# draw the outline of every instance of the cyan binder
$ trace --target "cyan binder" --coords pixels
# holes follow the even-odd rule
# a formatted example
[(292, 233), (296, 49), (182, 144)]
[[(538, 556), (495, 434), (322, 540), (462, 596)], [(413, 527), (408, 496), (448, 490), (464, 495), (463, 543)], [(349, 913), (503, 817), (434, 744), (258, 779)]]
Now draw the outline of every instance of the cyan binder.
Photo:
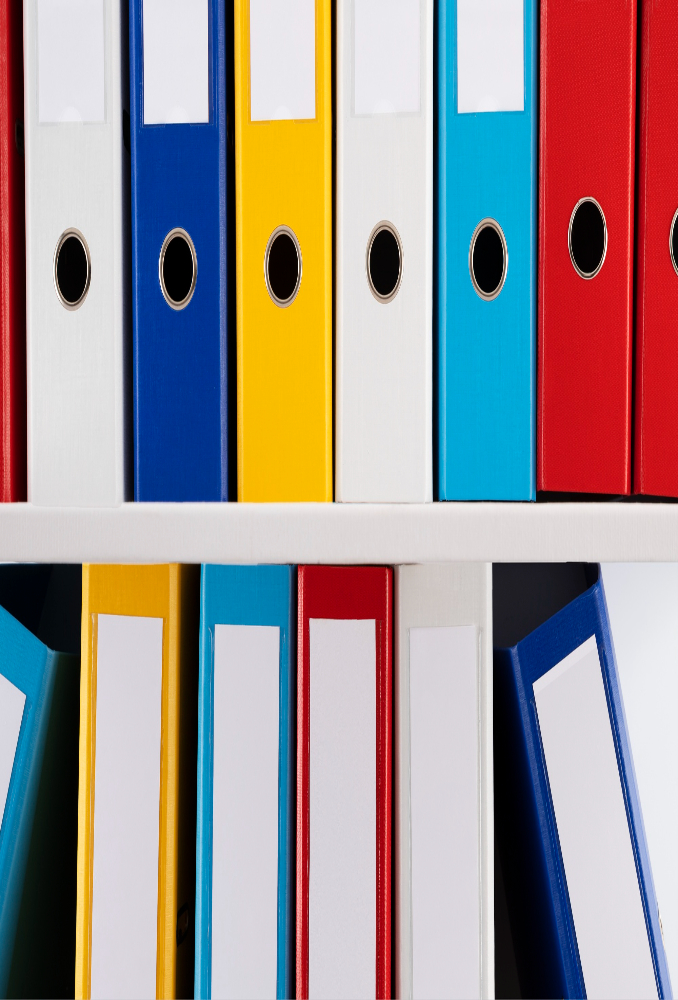
[[(7, 770), (12, 743), (16, 740), (10, 778), (0, 822), (0, 996), (6, 996), (12, 965), (36, 814), (55, 691), (59, 689), (59, 700), (63, 700), (62, 689), (68, 692), (77, 688), (77, 657), (52, 651), (0, 606), (0, 706), (0, 716), (3, 721), (2, 767)], [(52, 751), (60, 751), (60, 740), (53, 737)], [(70, 900), (63, 899), (64, 913), (68, 913)], [(51, 777), (63, 785), (63, 777), (57, 773)], [(52, 833), (59, 839), (62, 831), (53, 829)], [(33, 953), (32, 962), (40, 961), (40, 956)], [(47, 888), (48, 903), (52, 895)], [(58, 921), (59, 913), (52, 916)], [(64, 810), (68, 803), (62, 802)]]
[(438, 89), (438, 156), (435, 213), (434, 313), (437, 327), (438, 499), (443, 500), (535, 500), (537, 253), (538, 5), (536, 0), (504, 4), (501, 12), (486, 0), (442, 0), (438, 7), (437, 59)]
[(227, 501), (229, 482), (228, 468), (227, 253), (227, 163), (226, 7), (215, 2), (163, 4), (162, 0), (130, 0), (131, 169), (134, 417), (134, 496), (137, 501)]
[[(522, 995), (553, 997), (672, 996), (670, 982), (605, 599), (599, 567), (566, 565), (555, 567), (494, 567), (495, 641), (512, 643), (494, 652), (495, 756), (495, 822)], [(596, 801), (600, 801), (605, 831), (594, 815)], [(591, 739), (597, 746), (595, 754), (587, 751)], [(591, 735), (594, 718), (598, 718), (597, 731)], [(607, 769), (607, 782), (599, 777)]]
[(277, 944), (276, 997), (292, 997), (294, 988), (294, 865), (295, 751), (296, 601), (296, 568), (288, 566), (231, 566), (203, 565), (201, 583), (199, 706), (198, 725), (195, 997), (210, 998), (212, 994), (213, 918), (213, 887), (214, 745), (215, 723), (214, 715), (215, 651), (216, 628), (220, 625), (253, 626), (273, 626), (279, 629), (278, 823), (277, 900)]

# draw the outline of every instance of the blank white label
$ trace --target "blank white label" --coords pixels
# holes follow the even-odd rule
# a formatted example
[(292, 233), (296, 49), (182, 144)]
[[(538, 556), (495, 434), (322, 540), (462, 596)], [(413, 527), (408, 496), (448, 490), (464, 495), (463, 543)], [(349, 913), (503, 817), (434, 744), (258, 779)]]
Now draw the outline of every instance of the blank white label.
[(278, 627), (258, 626), (216, 625), (214, 655), (214, 756), (213, 785), (212, 914), (212, 967), (211, 996), (217, 1000), (224, 998), (261, 1000), (276, 997), (277, 951), (278, 796), (279, 710), (279, 667), (280, 631)]
[(0, 829), (2, 824), (9, 788), (25, 704), (25, 694), (9, 681), (4, 675), (0, 674)]
[(465, 113), (524, 110), (524, 24), (523, 0), (457, 0), (457, 65), (458, 113)]
[(592, 1000), (620, 1000), (657, 997), (656, 984), (601, 669), (595, 636), (591, 637), (534, 683), (533, 687), (552, 798), (587, 996)]
[(316, 114), (315, 105), (315, 0), (250, 0), (250, 112), (252, 121), (315, 119)]
[(94, 775), (94, 824), (91, 949), (91, 998), (155, 998), (156, 990), (157, 933), (163, 619), (156, 618), (104, 615), (99, 613), (96, 674), (96, 737)]
[(143, 0), (143, 119), (145, 125), (173, 123), (207, 123), (209, 119), (209, 0)]
[(376, 637), (374, 620), (310, 619), (310, 805), (309, 922), (309, 997), (325, 1000), (361, 1000), (375, 996), (376, 942)]
[(409, 630), (410, 664), (410, 747), (412, 944), (413, 994), (414, 1000), (451, 1000), (480, 997), (480, 967), (479, 768), (478, 639), (476, 626), (415, 628)]
[(421, 12), (419, 0), (354, 0), (354, 110), (357, 115), (388, 113), (417, 113), (420, 109)]
[(105, 58), (104, 35), (104, 0), (37, 0), (38, 33), (38, 115), (40, 123), (85, 122), (103, 122), (105, 118)]

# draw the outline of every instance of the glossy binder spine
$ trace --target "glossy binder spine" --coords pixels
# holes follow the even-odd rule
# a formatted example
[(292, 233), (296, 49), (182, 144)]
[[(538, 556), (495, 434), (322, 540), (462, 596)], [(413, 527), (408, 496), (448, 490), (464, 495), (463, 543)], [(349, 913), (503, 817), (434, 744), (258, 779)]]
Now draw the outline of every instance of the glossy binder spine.
[[(433, 477), (432, 411), (433, 178), (433, 0), (398, 5), (387, 31), (374, 31), (374, 12), (386, 18), (386, 6), (342, 1), (337, 4), (336, 243), (335, 499), (350, 502), (427, 502), (432, 499)], [(377, 291), (369, 275), (385, 264), (388, 246), (398, 254), (390, 282)], [(371, 82), (357, 95), (357, 77), (367, 77), (372, 68)], [(408, 79), (405, 94), (396, 92), (404, 75)], [(385, 63), (389, 68), (376, 85), (374, 80)], [(401, 101), (388, 111), (388, 98)]]
[(497, 787), (501, 789), (503, 805), (496, 805), (511, 814), (510, 836), (502, 845), (506, 857), (502, 868), (514, 901), (512, 925), (522, 985), (534, 995), (581, 997), (587, 994), (546, 765), (532, 683), (595, 635), (632, 848), (658, 996), (666, 999), (672, 995), (657, 906), (618, 678), (603, 586), (598, 570), (596, 582), (512, 648), (495, 650), (495, 751)]
[[(631, 439), (636, 79), (636, 0), (602, 6), (570, 0), (543, 0), (541, 7), (540, 52), (540, 124), (537, 486), (539, 490), (627, 495), (631, 487)], [(582, 246), (590, 250), (577, 269), (571, 234), (582, 231)], [(589, 207), (580, 229), (574, 226), (574, 216), (585, 202)]]
[[(479, 799), (479, 858), (477, 887), (480, 915), (477, 932), (480, 996), (485, 1000), (495, 996), (494, 842), (492, 619), (492, 568), (488, 563), (453, 563), (396, 566), (394, 589), (395, 620), (394, 625), (394, 816), (396, 825), (393, 838), (395, 891), (394, 916), (394, 951), (395, 997), (414, 997), (413, 915), (410, 669), (410, 629), (476, 625), (478, 632), (478, 695), (479, 717), (478, 731)], [(452, 964), (451, 976), (455, 976), (456, 964), (454, 942), (450, 941), (441, 962)], [(465, 955), (460, 964), (468, 964), (468, 959)]]
[[(332, 5), (330, 0), (314, 0), (315, 34), (315, 117), (301, 120), (251, 120), (250, 21), (254, 3), (235, 0), (236, 297), (237, 321), (238, 497), (241, 501), (332, 501), (332, 94), (331, 73)], [(277, 304), (268, 289), (265, 268), (268, 243), (281, 226), (292, 232), (298, 243), (298, 290), (295, 299)], [(295, 60), (294, 50), (286, 58)]]
[(156, 996), (170, 998), (189, 992), (193, 978), (192, 935), (178, 959), (178, 905), (194, 897), (194, 776), (195, 757), (190, 754), (196, 727), (190, 708), (197, 674), (197, 568), (176, 565), (138, 566), (83, 565), (82, 596), (82, 658), (80, 707), (80, 779), (78, 805), (78, 838), (75, 997), (90, 998), (90, 989), (94, 811), (95, 801), (96, 709), (96, 620), (98, 614), (154, 617), (163, 619), (162, 646), (162, 688), (158, 888)]
[(641, 7), (638, 86), (638, 173), (636, 219), (636, 258), (637, 262), (635, 316), (636, 320), (634, 446), (634, 492), (673, 497), (678, 496), (678, 352), (675, 335), (678, 319), (678, 198), (675, 185), (675, 165), (678, 154), (678, 111), (672, 98), (678, 84), (678, 11), (671, 4), (648, 2)]
[(6, 611), (0, 607), (0, 673), (26, 696), (4, 813), (0, 817), (0, 994), (6, 996), (18, 923), (34, 818), (56, 677), (60, 662), (65, 656), (51, 651)]
[(216, 624), (277, 626), (280, 630), (279, 719), (278, 864), (277, 911), (277, 997), (284, 1000), (294, 993), (294, 770), (296, 635), (296, 573), (292, 566), (231, 566), (203, 565), (201, 574), (200, 669), (198, 719), (197, 855), (196, 863), (195, 997), (209, 998), (212, 994), (212, 925), (214, 713), (214, 639)]
[(376, 759), (376, 926), (375, 995), (378, 1000), (391, 996), (391, 849), (392, 811), (392, 641), (391, 637), (393, 595), (392, 570), (374, 567), (299, 566), (298, 572), (297, 763), (296, 924), (296, 994), (298, 998), (309, 998), (309, 871), (311, 844), (310, 817), (310, 619), (375, 619), (377, 630), (376, 659), (376, 732), (377, 736)]
[[(187, 121), (144, 124), (144, 6), (141, 0), (129, 0), (130, 53), (132, 276), (134, 315), (134, 494), (136, 501), (225, 501), (229, 499), (228, 349), (231, 333), (227, 328), (230, 292), (228, 285), (229, 220), (228, 209), (226, 5), (207, 3), (207, 50), (200, 54), (208, 64), (208, 121)], [(160, 281), (161, 259), (172, 233), (188, 234), (194, 253), (192, 293), (184, 304), (171, 304)], [(167, 10), (178, 18), (183, 4)]]
[[(438, 500), (535, 500), (536, 492), (537, 192), (538, 66), (538, 0), (527, 0), (522, 4), (524, 97), (522, 110), (460, 112), (459, 47), (458, 29), (460, 0), (443, 0), (438, 7), (437, 62), (438, 94), (437, 148), (438, 152), (436, 240), (437, 303)], [(503, 282), (489, 298), (476, 287), (472, 275), (472, 243), (477, 232), (489, 221), (505, 240)]]
[(0, 9), (0, 47), (3, 51), (0, 66), (0, 229), (0, 366), (0, 503), (26, 500), (26, 337), (25, 318), (26, 296), (25, 271), (23, 34), (22, 7), (16, 3), (6, 2)]

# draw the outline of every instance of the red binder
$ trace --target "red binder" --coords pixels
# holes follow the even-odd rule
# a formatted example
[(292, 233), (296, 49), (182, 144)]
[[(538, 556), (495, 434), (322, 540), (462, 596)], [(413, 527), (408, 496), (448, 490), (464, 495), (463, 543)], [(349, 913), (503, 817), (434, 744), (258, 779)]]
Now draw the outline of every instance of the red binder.
[(22, 5), (12, 0), (5, 0), (0, 5), (0, 502), (26, 500), (26, 371), (25, 348), (25, 297), (24, 186), (23, 126), (23, 36)]
[(631, 490), (630, 460), (635, 90), (636, 0), (608, 0), (604, 3), (575, 0), (541, 0), (540, 183), (539, 234), (538, 488), (542, 490), (625, 494)]
[(678, 154), (678, 7), (665, 0), (648, 0), (643, 4), (639, 83), (640, 89), (639, 112), (637, 234), (635, 436), (634, 491), (652, 495), (678, 496), (678, 231), (674, 225), (678, 206), (678, 185), (675, 178)]
[[(387, 568), (301, 566), (298, 571), (297, 812), (296, 974), (297, 998), (309, 998), (309, 904), (310, 870), (318, 870), (321, 817), (317, 815), (311, 824), (310, 774), (316, 783), (323, 779), (313, 769), (311, 754), (315, 746), (311, 729), (312, 694), (318, 699), (321, 683), (319, 659), (311, 660), (311, 621), (316, 620), (349, 620), (347, 624), (369, 625), (369, 620), (374, 620), (373, 642), (376, 719), (375, 733), (376, 793), (376, 828), (364, 842), (363, 848), (371, 858), (371, 850), (376, 849), (375, 887), (376, 953), (371, 961), (376, 999), (391, 997), (391, 881), (392, 639), (392, 570)], [(335, 940), (338, 963), (350, 970), (353, 956), (345, 940)], [(344, 658), (339, 652), (338, 670), (343, 673), (344, 662), (355, 672), (355, 655)], [(323, 984), (311, 982), (311, 988), (322, 993)], [(356, 719), (340, 718), (349, 729)], [(335, 980), (334, 989), (341, 991), (343, 983)], [(371, 684), (371, 669), (366, 684)]]

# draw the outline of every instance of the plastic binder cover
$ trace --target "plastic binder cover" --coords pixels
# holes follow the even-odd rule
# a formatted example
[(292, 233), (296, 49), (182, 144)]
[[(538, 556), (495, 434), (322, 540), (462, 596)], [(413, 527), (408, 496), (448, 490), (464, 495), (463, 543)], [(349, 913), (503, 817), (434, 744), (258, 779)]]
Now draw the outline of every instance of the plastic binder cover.
[(198, 833), (197, 840), (195, 996), (287, 998), (293, 994), (294, 810), (294, 694), (296, 583), (294, 568), (282, 566), (206, 566), (202, 568), (201, 611), (201, 657), (198, 734)]
[(298, 997), (389, 997), (391, 990), (391, 635), (392, 571), (384, 568), (304, 567), (298, 568), (299, 626), (297, 709), (297, 867), (296, 992)]
[(134, 376), (135, 499), (146, 501), (219, 501), (228, 499), (228, 314), (227, 249), (229, 245), (227, 208), (226, 7), (208, 0), (130, 0)]
[(131, 497), (131, 454), (124, 431), (131, 401), (126, 394), (131, 315), (125, 277), (128, 260), (128, 155), (123, 143), (128, 87), (126, 75), (127, 29), (119, 0), (104, 4), (95, 0), (30, 0), (24, 5), (28, 446), (28, 499), (36, 504), (109, 507)]
[(631, 380), (636, 51), (636, 0), (603, 5), (547, 0), (541, 4), (540, 118), (538, 488), (542, 490), (625, 494), (630, 492)]
[(0, 34), (2, 53), (0, 112), (0, 145), (3, 168), (0, 172), (0, 214), (4, 222), (0, 234), (0, 288), (4, 305), (0, 325), (0, 365), (3, 389), (0, 419), (0, 501), (7, 502), (26, 500), (26, 432), (25, 241), (24, 123), (22, 8), (19, 4), (5, 4), (0, 15)]
[(394, 680), (395, 802), (395, 995), (402, 998), (455, 997), (494, 997), (493, 791), (492, 770), (491, 567), (487, 564), (442, 564), (423, 566), (400, 566), (395, 569), (395, 675)]
[[(495, 568), (495, 609), (495, 642), (524, 636), (523, 625), (529, 620), (538, 626), (515, 644), (495, 652), (495, 696), (496, 797), (500, 848), (522, 988), (526, 995), (607, 998), (672, 996), (667, 968), (603, 590), (598, 567), (561, 566), (536, 568)], [(568, 590), (573, 599), (563, 607), (562, 599)]]
[(331, 0), (302, 0), (292, 5), (273, 0), (235, 0), (236, 265), (238, 405), (238, 499), (248, 501), (330, 501), (332, 497), (332, 159), (331, 116)]
[[(40, 794), (44, 755), (52, 718), (54, 694), (77, 670), (77, 658), (51, 651), (3, 608), (0, 608), (0, 995), (7, 996), (19, 926), (38, 799)], [(59, 765), (65, 763), (58, 733), (49, 744)], [(57, 773), (56, 780), (63, 789), (63, 776)], [(57, 838), (60, 833), (58, 822), (53, 832)], [(44, 898), (52, 899), (47, 885)]]
[(438, 58), (437, 288), (438, 368), (438, 491), (440, 500), (535, 500), (535, 458), (537, 203), (537, 8), (536, 0), (510, 0), (498, 6), (491, 0), (443, 0), (439, 9)]
[(83, 573), (82, 657), (78, 861), (75, 990), (77, 997), (144, 997), (185, 995), (190, 990), (193, 973), (193, 923), (195, 800), (195, 701), (198, 593), (197, 569), (177, 566), (84, 566)]
[(432, 497), (432, 351), (433, 7), (431, 0), (342, 0), (337, 7), (337, 169), (336, 354), (336, 499), (344, 501), (429, 501)]

